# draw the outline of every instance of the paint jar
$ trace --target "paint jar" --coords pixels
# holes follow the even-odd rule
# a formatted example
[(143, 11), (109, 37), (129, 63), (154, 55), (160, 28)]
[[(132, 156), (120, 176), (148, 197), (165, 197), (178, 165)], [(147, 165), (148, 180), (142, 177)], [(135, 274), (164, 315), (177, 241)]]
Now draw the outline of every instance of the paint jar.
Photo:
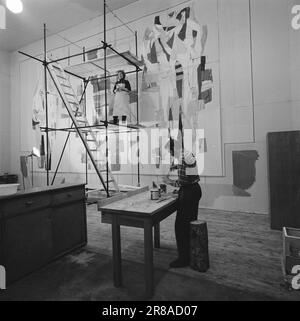
[(127, 116), (126, 115), (122, 115), (122, 124), (127, 124)]
[(119, 117), (117, 116), (113, 116), (113, 122), (114, 124), (118, 124), (119, 122)]
[(160, 198), (160, 193), (159, 189), (153, 189), (150, 191), (151, 195), (151, 200), (159, 200)]

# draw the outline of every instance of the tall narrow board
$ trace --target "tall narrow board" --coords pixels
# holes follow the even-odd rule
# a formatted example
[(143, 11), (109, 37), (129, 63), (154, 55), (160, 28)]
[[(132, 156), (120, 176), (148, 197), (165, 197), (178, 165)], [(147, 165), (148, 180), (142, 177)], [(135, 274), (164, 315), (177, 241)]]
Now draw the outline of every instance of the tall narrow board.
[(283, 226), (300, 228), (300, 131), (292, 131), (288, 132), (268, 133), (268, 140), (269, 172), (270, 196), (271, 228), (281, 230)]

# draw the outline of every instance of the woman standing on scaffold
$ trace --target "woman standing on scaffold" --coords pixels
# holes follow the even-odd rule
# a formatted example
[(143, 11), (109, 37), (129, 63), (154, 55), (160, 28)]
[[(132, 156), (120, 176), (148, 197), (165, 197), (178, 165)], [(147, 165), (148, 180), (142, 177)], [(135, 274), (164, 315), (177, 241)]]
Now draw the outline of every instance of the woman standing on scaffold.
[(117, 81), (114, 87), (113, 91), (114, 95), (115, 93), (113, 114), (115, 123), (118, 123), (121, 118), (123, 123), (124, 123), (130, 115), (130, 113), (131, 115), (129, 103), (130, 105), (130, 99), (129, 94), (131, 91), (131, 87), (130, 82), (126, 79), (126, 75), (124, 71), (120, 70), (121, 71), (118, 71)]

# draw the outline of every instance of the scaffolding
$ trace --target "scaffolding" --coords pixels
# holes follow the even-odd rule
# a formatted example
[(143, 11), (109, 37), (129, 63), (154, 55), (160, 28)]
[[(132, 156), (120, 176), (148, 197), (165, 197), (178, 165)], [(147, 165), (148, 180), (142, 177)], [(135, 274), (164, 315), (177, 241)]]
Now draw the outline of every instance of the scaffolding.
[[(137, 174), (138, 180), (137, 184), (140, 188), (140, 141), (139, 130), (140, 126), (139, 119), (139, 73), (142, 69), (143, 63), (138, 60), (138, 34), (128, 26), (111, 11), (107, 5), (107, 1), (103, 0), (104, 38), (100, 46), (89, 50), (82, 48), (82, 52), (57, 59), (48, 59), (47, 54), (47, 27), (44, 23), (43, 45), (44, 43), (43, 53), (44, 51), (43, 60), (21, 51), (19, 53), (37, 61), (41, 63), (44, 69), (45, 107), (46, 118), (45, 127), (40, 127), (46, 136), (46, 148), (47, 162), (46, 166), (47, 178), (47, 186), (54, 184), (67, 146), (70, 138), (71, 133), (77, 133), (81, 139), (85, 147), (86, 153), (86, 183), (88, 183), (88, 156), (92, 162), (105, 191), (107, 197), (111, 197), (109, 184), (112, 182), (109, 176), (110, 171), (109, 164), (109, 137), (110, 133), (121, 129), (137, 132)], [(69, 103), (59, 85), (52, 70), (60, 69), (59, 63), (76, 57), (82, 57), (83, 62), (77, 65), (64, 68), (61, 72), (81, 80), (83, 83), (83, 92), (80, 100), (76, 103), (80, 106), (84, 99), (85, 103), (85, 113), (86, 111), (86, 91), (91, 79), (90, 75), (95, 69), (101, 70), (103, 76), (92, 79), (95, 80), (104, 80), (104, 96), (105, 116), (105, 120), (99, 120), (99, 124), (90, 126), (89, 124), (79, 125), (77, 117), (78, 109), (72, 113)], [(124, 62), (133, 67), (133, 71), (126, 72), (126, 74), (135, 73), (136, 77), (136, 93), (137, 97), (136, 102), (136, 124), (132, 125), (126, 125), (109, 121), (108, 102), (108, 87), (107, 80), (112, 77), (116, 76), (116, 74), (110, 74), (108, 70), (112, 56), (122, 59)], [(134, 33), (135, 43), (135, 53), (133, 56), (130, 51), (120, 52), (107, 43), (107, 17), (108, 11), (121, 21), (130, 31)], [(47, 74), (51, 76), (59, 95), (68, 111), (70, 117), (72, 121), (72, 126), (65, 128), (49, 128), (48, 79)], [(93, 159), (93, 155), (87, 143), (87, 136), (82, 135), (84, 130), (91, 131), (95, 130), (104, 132), (105, 136), (105, 154), (106, 180), (103, 178), (102, 171), (97, 170), (98, 165)], [(50, 170), (48, 165), (49, 159), (49, 132), (56, 131), (68, 132), (54, 175), (50, 184)], [(86, 61), (87, 54), (95, 53), (103, 50), (103, 57), (92, 60)]]

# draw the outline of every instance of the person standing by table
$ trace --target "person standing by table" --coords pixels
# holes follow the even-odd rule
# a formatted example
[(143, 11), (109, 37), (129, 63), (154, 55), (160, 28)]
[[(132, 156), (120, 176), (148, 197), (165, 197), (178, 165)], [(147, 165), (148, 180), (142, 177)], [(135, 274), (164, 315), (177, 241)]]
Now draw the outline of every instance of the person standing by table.
[(130, 99), (129, 94), (131, 91), (131, 87), (130, 82), (126, 79), (126, 75), (124, 71), (120, 70), (121, 71), (118, 71), (117, 81), (114, 87), (113, 92), (115, 95), (114, 102), (113, 115), (114, 117), (118, 117), (119, 120), (123, 118), (124, 121), (126, 115), (126, 119), (129, 115), (130, 117)]
[[(175, 231), (178, 254), (178, 258), (174, 261), (170, 263), (170, 268), (178, 268), (185, 267), (190, 265), (190, 223), (198, 219), (198, 214), (199, 202), (202, 196), (202, 191), (199, 184), (200, 178), (198, 171), (196, 159), (193, 153), (186, 150), (182, 150), (179, 143), (175, 141), (174, 146), (173, 157), (178, 160), (178, 165), (172, 165), (169, 172), (176, 170), (178, 171), (178, 179), (175, 181), (170, 179), (169, 175), (163, 178), (164, 183), (172, 186), (179, 187), (178, 198), (178, 207), (175, 225)], [(170, 141), (166, 146), (166, 148), (170, 148)]]

